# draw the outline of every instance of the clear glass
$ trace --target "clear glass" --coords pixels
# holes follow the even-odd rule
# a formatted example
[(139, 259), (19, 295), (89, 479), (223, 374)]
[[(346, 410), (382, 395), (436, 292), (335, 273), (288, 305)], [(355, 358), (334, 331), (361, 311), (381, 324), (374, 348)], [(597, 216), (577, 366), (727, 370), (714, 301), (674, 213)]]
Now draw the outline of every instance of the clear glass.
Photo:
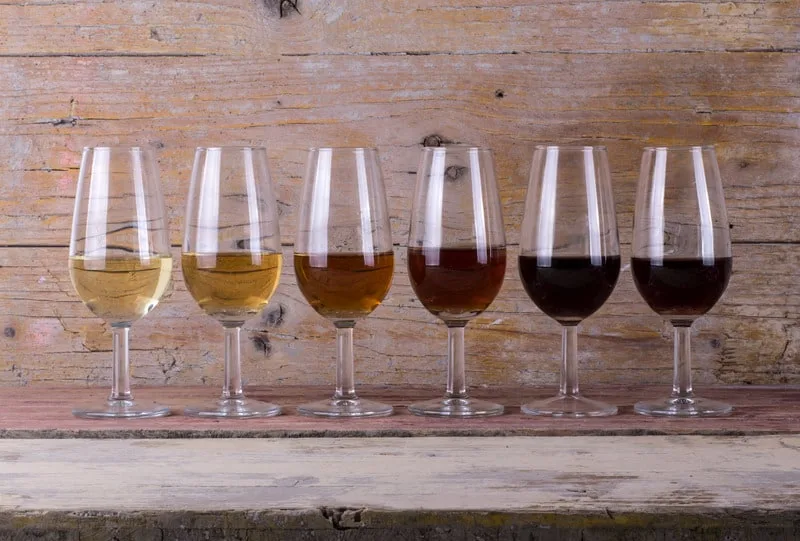
[(135, 402), (130, 390), (129, 327), (156, 307), (171, 279), (172, 261), (169, 250), (168, 227), (155, 156), (150, 149), (135, 147), (97, 147), (83, 149), (72, 224), (69, 257), (69, 271), (74, 288), (85, 305), (96, 315), (112, 326), (112, 392), (106, 401), (78, 406), (73, 409), (73, 415), (83, 418), (142, 418), (170, 415), (170, 408), (151, 402)]
[(731, 241), (720, 172), (713, 146), (645, 148), (642, 159), (634, 219), (633, 257), (631, 267), (635, 285), (644, 299), (654, 311), (672, 323), (675, 335), (673, 392), (669, 398), (635, 403), (634, 409), (637, 413), (654, 416), (699, 417), (728, 415), (732, 410), (732, 405), (698, 397), (693, 392), (691, 374), (690, 328), (694, 321), (713, 307), (725, 291), (732, 271)]
[(617, 414), (617, 406), (586, 398), (580, 392), (578, 381), (577, 346), (577, 328), (579, 323), (599, 309), (613, 292), (620, 272), (620, 249), (607, 152), (604, 147), (537, 146), (533, 155), (522, 228), (519, 260), (519, 274), (526, 291), (539, 309), (562, 325), (562, 361), (559, 392), (555, 397), (524, 404), (521, 409), (526, 414), (559, 417), (597, 417)]
[(187, 416), (209, 418), (245, 418), (274, 416), (281, 413), (281, 408), (274, 404), (247, 398), (243, 391), (240, 354), (240, 332), (246, 320), (259, 314), (267, 306), (279, 283), (282, 266), (282, 257), (277, 207), (269, 172), (266, 149), (262, 147), (217, 147), (196, 149), (186, 210), (184, 238), (182, 249), (182, 270), (187, 289), (201, 308), (224, 326), (224, 380), (221, 398), (207, 403), (189, 406), (184, 411)]
[(337, 342), (336, 388), (332, 398), (298, 406), (298, 413), (309, 416), (332, 417), (369, 417), (390, 415), (394, 410), (391, 405), (360, 398), (354, 387), (353, 329), (357, 321), (368, 316), (382, 302), (390, 287), (393, 275), (394, 261), (388, 210), (377, 150), (369, 148), (314, 148), (309, 150), (295, 244), (294, 267), (299, 289), (309, 303), (319, 314), (332, 322), (336, 328)]
[(418, 169), (408, 245), (408, 266), (410, 282), (421, 303), (446, 324), (448, 332), (448, 356), (447, 385), (444, 397), (410, 405), (408, 410), (417, 415), (458, 417), (499, 416), (504, 410), (502, 405), (469, 397), (467, 390), (465, 371), (464, 331), (468, 322), (488, 308), (502, 286), (506, 265), (506, 246), (500, 199), (496, 182), (493, 156), (489, 149), (467, 146), (452, 145), (423, 148)]

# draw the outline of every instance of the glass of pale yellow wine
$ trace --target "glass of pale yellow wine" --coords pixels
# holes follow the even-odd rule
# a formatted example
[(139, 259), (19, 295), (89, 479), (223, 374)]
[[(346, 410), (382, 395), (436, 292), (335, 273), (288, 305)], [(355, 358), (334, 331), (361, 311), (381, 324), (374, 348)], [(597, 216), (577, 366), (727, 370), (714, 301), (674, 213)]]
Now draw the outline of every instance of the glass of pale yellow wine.
[(279, 283), (282, 265), (282, 258), (277, 206), (269, 172), (266, 149), (262, 147), (215, 147), (196, 149), (186, 210), (181, 262), (186, 287), (201, 309), (224, 326), (224, 383), (221, 397), (205, 404), (186, 407), (185, 415), (204, 418), (239, 418), (270, 417), (281, 413), (280, 406), (244, 397), (241, 369), (240, 333), (245, 321), (261, 313), (267, 306)]
[(155, 157), (150, 149), (139, 147), (96, 147), (83, 149), (71, 233), (69, 257), (69, 271), (74, 288), (83, 302), (93, 313), (111, 326), (113, 339), (112, 390), (108, 400), (74, 408), (73, 415), (83, 418), (140, 418), (165, 416), (171, 414), (168, 407), (150, 402), (134, 402), (130, 388), (129, 331), (132, 324), (149, 313), (158, 304), (170, 281), (172, 264), (169, 248), (168, 226)]

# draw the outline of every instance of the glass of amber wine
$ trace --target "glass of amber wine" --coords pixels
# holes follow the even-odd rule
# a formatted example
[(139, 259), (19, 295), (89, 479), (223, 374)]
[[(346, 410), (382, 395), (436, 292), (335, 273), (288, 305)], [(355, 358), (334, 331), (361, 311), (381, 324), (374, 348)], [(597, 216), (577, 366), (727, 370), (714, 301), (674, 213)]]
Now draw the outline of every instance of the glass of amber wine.
[(279, 406), (245, 397), (242, 383), (240, 341), (241, 328), (246, 320), (258, 314), (266, 307), (278, 286), (282, 265), (282, 258), (277, 207), (269, 172), (265, 147), (204, 147), (196, 149), (185, 219), (185, 231), (181, 259), (183, 276), (188, 290), (201, 309), (224, 326), (224, 380), (222, 394), (218, 400), (185, 408), (185, 415), (206, 418), (238, 418), (269, 417), (282, 413)]
[(156, 161), (152, 150), (139, 147), (97, 147), (83, 149), (71, 233), (69, 256), (69, 270), (72, 283), (81, 300), (93, 313), (112, 327), (112, 390), (108, 399), (102, 403), (76, 407), (72, 414), (82, 418), (141, 418), (165, 416), (171, 414), (168, 407), (152, 403), (134, 402), (130, 388), (129, 331), (132, 324), (150, 312), (158, 304), (170, 281), (172, 264), (169, 248), (168, 227)]
[(354, 388), (353, 330), (357, 321), (367, 316), (380, 305), (391, 285), (394, 266), (393, 247), (386, 198), (376, 148), (313, 148), (309, 150), (294, 255), (294, 267), (299, 289), (316, 312), (333, 322), (337, 335), (336, 389), (332, 398), (301, 405), (297, 411), (306, 416), (340, 417), (386, 416), (393, 412), (393, 406), (357, 397)]
[(489, 149), (456, 145), (423, 148), (418, 169), (408, 244), (408, 267), (410, 282), (417, 296), (426, 309), (445, 323), (448, 330), (448, 361), (446, 393), (444, 397), (410, 405), (408, 410), (417, 415), (469, 417), (500, 415), (504, 410), (502, 405), (469, 397), (466, 388), (464, 348), (464, 331), (468, 322), (488, 308), (502, 287), (506, 266), (506, 248), (501, 205), (495, 177), (493, 156)]

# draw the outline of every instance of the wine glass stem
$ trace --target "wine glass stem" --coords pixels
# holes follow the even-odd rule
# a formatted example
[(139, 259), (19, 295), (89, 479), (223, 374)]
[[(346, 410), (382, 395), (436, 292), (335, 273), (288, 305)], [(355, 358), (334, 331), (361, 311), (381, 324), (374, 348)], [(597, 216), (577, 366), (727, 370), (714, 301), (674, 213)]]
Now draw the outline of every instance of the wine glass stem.
[(448, 359), (447, 382), (446, 396), (449, 398), (467, 398), (465, 375), (464, 336), (465, 324), (454, 325), (448, 324)]
[(112, 326), (112, 391), (109, 400), (132, 400), (132, 395), (130, 391), (129, 364), (129, 326)]
[(335, 399), (356, 399), (357, 397), (354, 388), (354, 368), (353, 345), (353, 329), (355, 325), (355, 321), (340, 321), (335, 323), (337, 331), (337, 362)]
[(224, 335), (225, 347), (224, 384), (222, 394), (222, 399), (240, 399), (244, 397), (242, 386), (241, 373), (240, 326), (226, 326)]
[(577, 325), (562, 326), (562, 365), (560, 377), (560, 394), (568, 396), (575, 396), (579, 394), (577, 355)]
[(676, 326), (674, 329), (674, 368), (673, 397), (689, 397), (693, 396), (691, 376), (691, 353), (690, 330), (690, 326)]

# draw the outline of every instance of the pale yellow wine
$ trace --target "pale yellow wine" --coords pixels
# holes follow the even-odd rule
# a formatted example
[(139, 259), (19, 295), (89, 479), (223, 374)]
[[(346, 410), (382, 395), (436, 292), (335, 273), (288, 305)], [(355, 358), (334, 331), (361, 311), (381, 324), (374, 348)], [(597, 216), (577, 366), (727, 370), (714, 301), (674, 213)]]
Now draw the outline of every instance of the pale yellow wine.
[(222, 322), (240, 323), (257, 314), (266, 306), (278, 286), (282, 265), (282, 255), (278, 253), (261, 252), (257, 253), (244, 252), (236, 253), (202, 254), (189, 252), (182, 255), (182, 269), (187, 288), (200, 307), (209, 315)]
[(168, 256), (154, 256), (145, 259), (127, 258), (93, 259), (75, 255), (69, 259), (69, 270), (73, 286), (84, 303), (96, 316), (112, 324), (132, 323), (150, 312), (158, 303), (169, 283), (172, 267), (172, 258)]

